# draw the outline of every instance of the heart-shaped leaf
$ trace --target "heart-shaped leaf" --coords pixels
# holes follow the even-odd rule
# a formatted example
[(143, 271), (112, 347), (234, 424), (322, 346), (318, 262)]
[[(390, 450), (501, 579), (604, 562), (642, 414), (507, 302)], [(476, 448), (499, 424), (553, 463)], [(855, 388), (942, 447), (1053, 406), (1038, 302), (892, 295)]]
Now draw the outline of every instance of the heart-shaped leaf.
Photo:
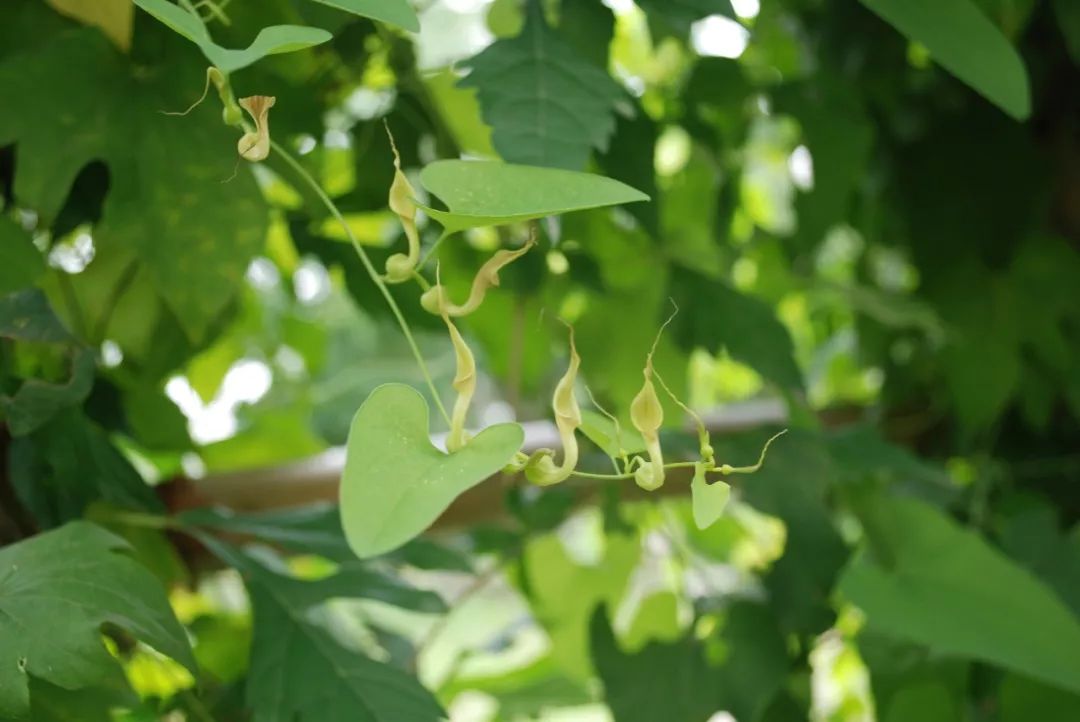
[(470, 440), (462, 449), (452, 454), (442, 452), (430, 443), (428, 407), (423, 397), (411, 387), (400, 384), (386, 384), (375, 389), (357, 412), (352, 422), (347, 443), (347, 455), (340, 492), (342, 523), (350, 547), (360, 558), (368, 558), (394, 549), (421, 533), (462, 493), (503, 468), (521, 447), (524, 435), (520, 425), (509, 423), (489, 427)]
[(167, 0), (134, 0), (135, 4), (179, 34), (199, 46), (208, 60), (222, 72), (228, 74), (246, 67), (269, 55), (291, 52), (303, 49), (332, 40), (332, 34), (319, 28), (291, 25), (280, 25), (263, 28), (247, 49), (228, 49), (214, 43), (204, 25), (192, 14)]
[(707, 482), (703, 465), (697, 463), (691, 486), (693, 518), (697, 527), (703, 530), (709, 527), (719, 519), (727, 505), (730, 498), (730, 486), (723, 481)]
[(322, 4), (337, 8), (353, 14), (370, 18), (394, 25), (410, 32), (419, 32), (420, 28), (419, 21), (413, 9), (406, 0), (312, 0)]
[(425, 207), (425, 211), (443, 226), (447, 234), (468, 228), (506, 224), (582, 210), (649, 200), (647, 195), (623, 183), (598, 175), (557, 169), (484, 161), (443, 160), (427, 165), (419, 176), (424, 188), (444, 202), (449, 210), (443, 211)]

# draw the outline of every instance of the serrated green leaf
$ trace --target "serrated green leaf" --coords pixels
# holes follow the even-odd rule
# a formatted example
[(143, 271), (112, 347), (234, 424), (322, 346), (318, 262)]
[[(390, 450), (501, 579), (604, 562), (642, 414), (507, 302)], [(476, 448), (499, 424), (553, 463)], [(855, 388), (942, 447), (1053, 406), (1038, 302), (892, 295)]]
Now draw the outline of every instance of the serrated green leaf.
[(868, 627), (949, 654), (984, 660), (1072, 691), (1080, 691), (1080, 622), (1048, 587), (989, 545), (974, 532), (961, 528), (930, 506), (912, 499), (881, 499), (875, 514), (878, 563), (869, 552), (856, 559), (843, 575), (838, 588), (867, 615)]
[(0, 697), (0, 719), (26, 720), (30, 710), (28, 675), (71, 690), (100, 684), (114, 672), (116, 663), (101, 641), (101, 626), (107, 623), (119, 626), (196, 673), (196, 664), (183, 630), (172, 613), (163, 589), (149, 571), (119, 552), (128, 547), (122, 540), (88, 522), (73, 522), (65, 526), (0, 550)]
[(487, 161), (442, 160), (430, 164), (420, 173), (420, 181), (425, 189), (443, 201), (449, 210), (445, 211), (424, 207), (425, 211), (444, 227), (446, 234), (468, 228), (506, 224), (588, 209), (650, 200), (648, 196), (622, 183), (602, 176), (572, 171)]
[(925, 46), (939, 64), (1018, 120), (1026, 119), (1032, 113), (1029, 83), (1023, 59), (1004, 35), (971, 0), (861, 0), (864, 4), (908, 38)]
[(342, 523), (351, 548), (361, 558), (371, 557), (397, 548), (423, 531), (443, 512), (456, 497), (498, 471), (510, 462), (523, 443), (524, 432), (518, 424), (499, 424), (483, 430), (456, 453), (446, 454), (432, 445), (429, 438), (428, 408), (424, 398), (411, 387), (400, 384), (387, 384), (375, 389), (357, 412), (351, 425), (347, 445), (347, 457), (341, 484), (341, 507)]
[(407, 0), (312, 0), (316, 2), (340, 9), (353, 14), (378, 20), (401, 28), (414, 33), (420, 31), (419, 21), (414, 11)]
[(691, 483), (692, 505), (693, 516), (696, 526), (702, 530), (708, 528), (720, 518), (730, 499), (730, 485), (720, 480), (709, 483), (706, 478), (704, 467), (698, 464)]
[(505, 161), (577, 170), (583, 168), (593, 147), (604, 151), (615, 128), (614, 106), (625, 94), (606, 72), (580, 57), (573, 48), (547, 25), (539, 3), (529, 3), (527, 20), (520, 35), (512, 39), (498, 41), (465, 63), (472, 70), (460, 85), (477, 88), (484, 121), (493, 128), (492, 141), (494, 146)]
[[(224, 561), (244, 572), (253, 608), (254, 628), (246, 695), (257, 722), (435, 722), (446, 718), (437, 701), (414, 677), (343, 645), (317, 622), (313, 610), (333, 598), (351, 596), (363, 591), (365, 581), (356, 579), (351, 572), (342, 572), (321, 580), (303, 581), (282, 575), (235, 548), (205, 534), (199, 535), (204, 544)], [(428, 599), (433, 595), (412, 590)]]
[(45, 263), (42, 255), (33, 244), (30, 236), (11, 219), (4, 215), (0, 215), (0, 255), (3, 259), (0, 269), (0, 296), (32, 286), (45, 272)]
[(136, 5), (182, 36), (199, 46), (210, 63), (226, 74), (234, 72), (249, 66), (261, 59), (270, 55), (292, 52), (324, 43), (332, 39), (332, 34), (319, 28), (291, 25), (281, 25), (262, 28), (252, 43), (245, 49), (229, 49), (214, 43), (204, 25), (190, 13), (168, 0), (134, 0)]
[[(221, 183), (234, 174), (236, 134), (221, 124), (220, 111), (208, 103), (182, 118), (164, 116), (159, 112), (189, 104), (192, 90), (202, 86), (202, 75), (187, 65), (155, 68), (154, 72), (134, 71), (96, 29), (66, 33), (0, 65), (0, 95), (19, 98), (22, 112), (0, 114), (0, 146), (15, 142), (20, 161), (14, 184), (15, 201), (38, 212), (46, 225), (55, 218), (80, 170), (91, 161), (102, 160), (108, 166), (110, 181), (101, 219), (92, 232), (97, 253), (106, 259), (130, 252), (192, 339), (199, 340), (235, 294), (248, 263), (265, 241), (266, 206), (250, 174), (242, 172), (228, 183)], [(89, 318), (98, 318), (100, 308), (83, 308)]]

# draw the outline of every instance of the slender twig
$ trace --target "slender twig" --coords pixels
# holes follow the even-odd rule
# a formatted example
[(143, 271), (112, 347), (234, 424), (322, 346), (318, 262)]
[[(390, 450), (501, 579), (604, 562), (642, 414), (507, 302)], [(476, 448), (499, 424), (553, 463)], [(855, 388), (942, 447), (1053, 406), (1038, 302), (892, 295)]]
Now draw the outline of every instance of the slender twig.
[(343, 215), (321, 186), (295, 158), (275, 140), (271, 139), (272, 148), (300, 178), (305, 181), (339, 223), (356, 251), (367, 273), (382, 294), (397, 322), (416, 360), (438, 410), (448, 425), (452, 422), (445, 408), (423, 357), (400, 308), (360, 242), (355, 235)]

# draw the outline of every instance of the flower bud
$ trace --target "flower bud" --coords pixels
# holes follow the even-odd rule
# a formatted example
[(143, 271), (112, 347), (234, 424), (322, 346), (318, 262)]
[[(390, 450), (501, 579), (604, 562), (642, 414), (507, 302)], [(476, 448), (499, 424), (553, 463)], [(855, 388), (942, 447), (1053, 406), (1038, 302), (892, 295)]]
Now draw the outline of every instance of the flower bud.
[(270, 108), (274, 106), (276, 98), (272, 96), (251, 96), (239, 99), (239, 104), (252, 118), (256, 126), (255, 131), (245, 133), (238, 142), (238, 152), (244, 159), (254, 162), (265, 160), (268, 156), (270, 151), (270, 140), (268, 116)]

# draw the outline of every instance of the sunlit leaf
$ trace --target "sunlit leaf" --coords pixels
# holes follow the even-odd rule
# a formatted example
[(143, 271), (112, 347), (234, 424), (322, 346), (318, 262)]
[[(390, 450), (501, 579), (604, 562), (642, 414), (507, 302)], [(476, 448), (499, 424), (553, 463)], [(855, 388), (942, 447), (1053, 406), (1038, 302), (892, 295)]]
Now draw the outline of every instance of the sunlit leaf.
[(423, 187), (446, 204), (448, 211), (425, 208), (426, 212), (442, 225), (447, 233), (467, 228), (505, 224), (587, 209), (649, 200), (648, 196), (622, 183), (602, 176), (563, 170), (485, 161), (442, 160), (426, 166), (419, 176)]
[(386, 384), (374, 390), (354, 416), (347, 444), (347, 457), (342, 479), (341, 498), (342, 523), (351, 549), (363, 559), (395, 549), (422, 532), (463, 492), (479, 483), (508, 464), (523, 443), (523, 430), (516, 424), (499, 424), (488, 428), (473, 437), (460, 451), (447, 455), (431, 444), (427, 403), (416, 390), (401, 384)]
[(730, 498), (730, 486), (725, 482), (718, 480), (708, 483), (703, 467), (698, 466), (695, 470), (691, 485), (693, 515), (695, 523), (699, 529), (706, 529), (720, 518)]
[(184, 37), (198, 45), (210, 62), (226, 74), (242, 69), (269, 55), (292, 52), (327, 42), (333, 36), (323, 29), (294, 25), (282, 25), (263, 28), (252, 43), (245, 49), (227, 49), (215, 43), (202, 23), (190, 13), (168, 0), (134, 0), (135, 4)]

